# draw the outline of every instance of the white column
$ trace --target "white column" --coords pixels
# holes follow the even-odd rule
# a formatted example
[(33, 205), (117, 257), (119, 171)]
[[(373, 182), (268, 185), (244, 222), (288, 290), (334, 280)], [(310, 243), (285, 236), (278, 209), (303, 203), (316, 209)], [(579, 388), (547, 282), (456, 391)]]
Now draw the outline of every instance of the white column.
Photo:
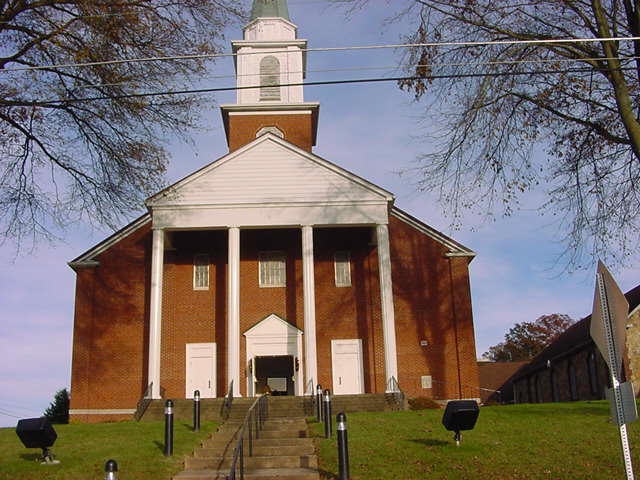
[(318, 383), (317, 368), (316, 333), (315, 296), (314, 267), (313, 238), (313, 228), (310, 226), (302, 226), (303, 279), (304, 315), (305, 374), (305, 386), (312, 379), (314, 383), (314, 387)]
[(381, 302), (384, 346), (386, 389), (388, 391), (394, 391), (390, 386), (389, 381), (393, 376), (398, 381), (397, 364), (397, 357), (394, 308), (391, 269), (389, 235), (388, 230), (388, 226), (383, 224), (377, 225), (377, 235)]
[(230, 227), (228, 233), (228, 276), (227, 287), (228, 291), (227, 314), (227, 378), (229, 383), (233, 381), (234, 396), (240, 396), (240, 322), (239, 318), (240, 302), (240, 229), (237, 227)]
[(148, 361), (148, 382), (153, 384), (150, 396), (154, 399), (160, 399), (160, 369), (161, 347), (162, 305), (163, 265), (164, 257), (164, 230), (160, 229), (153, 229), (152, 246), (151, 279), (150, 304), (149, 352)]

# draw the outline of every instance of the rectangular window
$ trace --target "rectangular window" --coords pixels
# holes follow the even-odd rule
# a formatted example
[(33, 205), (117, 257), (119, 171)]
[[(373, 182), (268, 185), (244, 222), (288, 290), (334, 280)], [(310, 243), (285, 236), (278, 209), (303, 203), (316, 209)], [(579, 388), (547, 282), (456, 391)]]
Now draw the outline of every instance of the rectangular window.
[(350, 251), (339, 251), (334, 254), (335, 272), (335, 283), (336, 287), (347, 287), (351, 286), (350, 259)]
[(210, 260), (208, 254), (199, 254), (194, 256), (193, 282), (193, 286), (194, 290), (209, 290), (209, 266)]
[(286, 287), (286, 257), (284, 253), (280, 251), (269, 251), (267, 252), (260, 252), (259, 257), (259, 287)]

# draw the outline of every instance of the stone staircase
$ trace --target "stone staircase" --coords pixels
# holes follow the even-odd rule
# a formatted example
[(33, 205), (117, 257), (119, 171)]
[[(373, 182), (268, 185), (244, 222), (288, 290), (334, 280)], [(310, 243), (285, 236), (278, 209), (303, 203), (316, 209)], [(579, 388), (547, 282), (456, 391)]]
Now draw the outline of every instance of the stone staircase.
[[(253, 455), (249, 456), (249, 445), (245, 441), (245, 467), (244, 476), (249, 479), (266, 479), (277, 478), (287, 480), (318, 480), (317, 461), (313, 439), (309, 439), (302, 399), (293, 397), (271, 397), (269, 401), (269, 418), (265, 423), (259, 438), (253, 441)], [(228, 419), (215, 434), (203, 442), (201, 447), (197, 448), (192, 456), (185, 459), (185, 470), (174, 476), (174, 480), (206, 480), (225, 479), (229, 471), (233, 458), (233, 451), (236, 445), (235, 435), (241, 427), (247, 411), (255, 399), (235, 399)]]

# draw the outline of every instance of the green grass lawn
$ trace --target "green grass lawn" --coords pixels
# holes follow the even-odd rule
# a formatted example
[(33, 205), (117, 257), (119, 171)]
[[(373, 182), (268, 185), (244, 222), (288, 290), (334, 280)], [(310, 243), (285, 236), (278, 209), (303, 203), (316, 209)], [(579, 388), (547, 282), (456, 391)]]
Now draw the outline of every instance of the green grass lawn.
[[(348, 436), (351, 480), (400, 479), (476, 479), (480, 480), (527, 479), (563, 480), (568, 479), (610, 480), (625, 478), (617, 427), (609, 422), (609, 406), (605, 401), (588, 402), (482, 407), (476, 427), (473, 431), (463, 432), (462, 445), (456, 448), (452, 433), (445, 430), (441, 422), (443, 410), (432, 410), (380, 413), (361, 413), (348, 415)], [(319, 464), (324, 478), (338, 478), (335, 432), (332, 440), (319, 439)], [(638, 470), (640, 465), (637, 461), (640, 452), (640, 424), (634, 423), (629, 427), (632, 452)], [(321, 437), (324, 431), (321, 425), (312, 423), (312, 432)]]
[(174, 456), (168, 458), (164, 457), (164, 422), (120, 422), (91, 425), (54, 425), (58, 438), (52, 450), (57, 459), (61, 461), (60, 465), (44, 466), (35, 461), (41, 450), (24, 448), (14, 429), (0, 429), (0, 480), (16, 479), (39, 480), (43, 479), (78, 480), (102, 480), (104, 476), (104, 465), (107, 460), (114, 459), (119, 465), (119, 480), (137, 479), (144, 480), (166, 480), (183, 468), (183, 458), (192, 452), (201, 439), (205, 438), (218, 427), (215, 422), (203, 422), (199, 433), (192, 432), (191, 425), (181, 422), (174, 423)]

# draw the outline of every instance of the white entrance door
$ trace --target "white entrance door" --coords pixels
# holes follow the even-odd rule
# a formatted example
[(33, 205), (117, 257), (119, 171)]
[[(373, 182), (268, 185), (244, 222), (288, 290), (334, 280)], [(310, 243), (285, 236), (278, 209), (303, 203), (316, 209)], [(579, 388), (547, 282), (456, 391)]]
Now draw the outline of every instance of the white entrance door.
[(216, 343), (195, 343), (193, 344), (186, 344), (186, 387), (185, 398), (193, 398), (194, 390), (199, 390), (201, 398), (214, 398), (216, 395)]
[(337, 395), (344, 394), (360, 394), (364, 393), (364, 376), (362, 358), (362, 339), (346, 339), (344, 340), (331, 340), (332, 356), (333, 393)]

